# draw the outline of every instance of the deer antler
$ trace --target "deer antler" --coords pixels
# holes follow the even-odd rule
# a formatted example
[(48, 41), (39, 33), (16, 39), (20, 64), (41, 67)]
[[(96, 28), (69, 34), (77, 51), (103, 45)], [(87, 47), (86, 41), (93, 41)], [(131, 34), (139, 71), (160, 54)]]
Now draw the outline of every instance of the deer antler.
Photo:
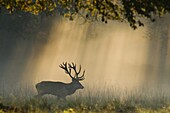
[(70, 67), (68, 71), (67, 62), (64, 63), (64, 62), (58, 66), (63, 69), (64, 69), (66, 74), (70, 74), (68, 75), (73, 79), (75, 78), (71, 75), (71, 71)]
[[(85, 70), (83, 72), (82, 76), (78, 77), (79, 73), (80, 75), (81, 69), (81, 64), (79, 70), (77, 73), (76, 68), (76, 64), (73, 63), (71, 64), (68, 63), (68, 68), (67, 66), (67, 62), (64, 63), (64, 62), (58, 66), (63, 69), (64, 69), (66, 74), (70, 74), (68, 75), (73, 79), (75, 79), (79, 81), (86, 79), (84, 78)], [(72, 68), (75, 72), (75, 76), (73, 77), (71, 74), (71, 70)]]
[(86, 79), (84, 77), (85, 71), (84, 69), (82, 76), (78, 77), (79, 79), (79, 81)]
[(81, 70), (81, 65), (80, 65), (78, 73), (76, 70), (76, 64), (72, 63), (73, 64), (67, 64), (69, 65), (69, 69), (73, 69), (75, 72), (75, 79), (79, 80), (80, 81), (86, 79), (84, 78), (85, 70), (83, 71), (83, 75), (79, 77), (77, 76), (80, 74)]

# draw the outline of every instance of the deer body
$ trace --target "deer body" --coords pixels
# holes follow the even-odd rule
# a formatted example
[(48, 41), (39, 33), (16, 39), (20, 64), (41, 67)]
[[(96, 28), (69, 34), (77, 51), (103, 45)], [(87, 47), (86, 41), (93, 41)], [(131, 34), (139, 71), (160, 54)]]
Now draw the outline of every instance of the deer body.
[(79, 83), (72, 82), (70, 83), (57, 82), (49, 81), (43, 81), (39, 83), (37, 85), (36, 83), (36, 88), (38, 92), (38, 96), (42, 96), (46, 94), (49, 94), (57, 96), (59, 98), (64, 98), (69, 95), (73, 95), (71, 94), (75, 93), (75, 91), (79, 89), (83, 89), (84, 87)]
[[(85, 71), (84, 71), (82, 76), (78, 77), (78, 73), (79, 74), (81, 70), (81, 65), (79, 70), (77, 73), (76, 69), (76, 65), (72, 63), (72, 65), (70, 64), (68, 64), (69, 68), (68, 66), (67, 68), (67, 63), (64, 63), (58, 66), (65, 70), (66, 74), (70, 74), (68, 75), (72, 78), (72, 82), (70, 83), (57, 82), (49, 81), (43, 81), (39, 83), (36, 84), (36, 88), (38, 93), (37, 97), (40, 97), (46, 94), (49, 94), (57, 96), (59, 98), (63, 98), (64, 100), (66, 96), (71, 95), (77, 91), (75, 90), (82, 89), (84, 88), (80, 82), (78, 81), (83, 80), (84, 80), (84, 75)], [(74, 78), (71, 74), (71, 70), (72, 68), (75, 72), (75, 76)]]

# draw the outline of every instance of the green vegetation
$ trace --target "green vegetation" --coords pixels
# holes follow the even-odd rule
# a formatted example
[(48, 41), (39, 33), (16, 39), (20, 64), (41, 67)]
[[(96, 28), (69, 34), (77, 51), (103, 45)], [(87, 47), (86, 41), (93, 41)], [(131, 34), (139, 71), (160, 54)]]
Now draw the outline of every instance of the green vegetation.
[(65, 17), (67, 17), (71, 20), (72, 20), (78, 15), (82, 17), (87, 21), (101, 21), (107, 23), (109, 19), (110, 20), (117, 20), (123, 22), (128, 22), (132, 28), (136, 29), (138, 25), (139, 26), (143, 26), (144, 25), (140, 17), (144, 17), (149, 19), (154, 22), (154, 17), (155, 15), (160, 16), (162, 15), (170, 12), (170, 1), (168, 0), (0, 0), (0, 8), (3, 9), (7, 9), (10, 13), (17, 12), (15, 13), (22, 12), (28, 12), (32, 14), (37, 15), (41, 13), (44, 13), (48, 15), (52, 15), (58, 12), (60, 14)]
[(154, 92), (146, 93), (139, 91), (133, 92), (129, 91), (121, 92), (115, 91), (111, 93), (110, 91), (92, 93), (87, 91), (88, 92), (84, 93), (77, 92), (77, 95), (71, 96), (66, 99), (68, 100), (57, 100), (57, 98), (53, 96), (45, 96), (42, 98), (34, 98), (33, 96), (26, 94), (23, 93), (20, 95), (15, 96), (15, 92), (14, 94), (6, 95), (5, 96), (0, 98), (0, 113), (53, 113), (169, 113), (170, 111), (170, 98), (163, 93), (159, 92), (160, 91)]

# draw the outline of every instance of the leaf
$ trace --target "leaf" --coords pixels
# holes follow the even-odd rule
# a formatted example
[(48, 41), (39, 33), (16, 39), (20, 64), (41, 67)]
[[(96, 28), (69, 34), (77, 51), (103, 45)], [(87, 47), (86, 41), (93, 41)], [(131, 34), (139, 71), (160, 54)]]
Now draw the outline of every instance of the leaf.
[(12, 8), (11, 7), (9, 3), (6, 7), (8, 9)]

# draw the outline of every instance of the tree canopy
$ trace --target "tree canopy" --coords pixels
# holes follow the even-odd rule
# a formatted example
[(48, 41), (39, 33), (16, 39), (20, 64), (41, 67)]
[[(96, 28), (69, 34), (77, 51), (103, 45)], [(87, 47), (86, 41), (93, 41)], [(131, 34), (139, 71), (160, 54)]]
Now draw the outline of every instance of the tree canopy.
[(100, 21), (106, 23), (110, 20), (116, 20), (129, 23), (130, 26), (135, 29), (139, 26), (144, 26), (141, 16), (142, 17), (152, 20), (150, 21), (154, 21), (154, 16), (162, 16), (162, 15), (170, 12), (170, 0), (0, 0), (0, 8), (3, 9), (7, 9), (9, 13), (20, 12), (27, 12), (36, 15), (43, 13), (47, 14), (48, 15), (52, 15), (58, 12), (59, 14), (72, 20), (78, 15), (82, 17), (87, 21)]

